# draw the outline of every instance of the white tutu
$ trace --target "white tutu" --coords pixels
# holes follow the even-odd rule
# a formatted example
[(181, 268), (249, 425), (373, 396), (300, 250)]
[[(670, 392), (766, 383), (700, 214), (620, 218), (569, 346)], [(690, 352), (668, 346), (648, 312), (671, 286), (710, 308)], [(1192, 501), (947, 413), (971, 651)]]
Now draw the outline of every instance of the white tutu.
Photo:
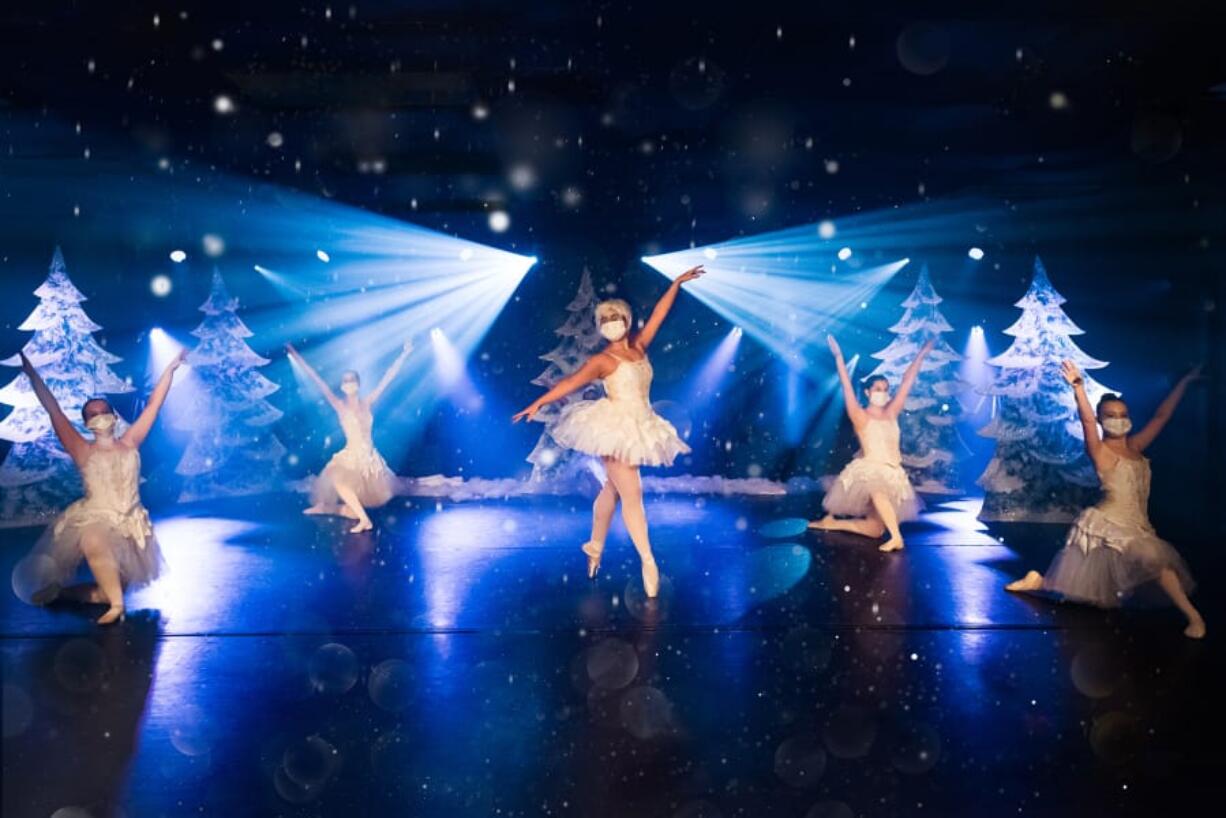
[(335, 505), (341, 501), (336, 489), (337, 484), (351, 487), (364, 508), (378, 508), (388, 503), (394, 494), (394, 474), (375, 448), (356, 448), (348, 445), (333, 456), (323, 471), (316, 479), (312, 487), (311, 497), (313, 505)]
[(604, 398), (597, 400), (574, 403), (564, 408), (557, 422), (549, 433), (559, 445), (598, 457), (608, 457), (620, 462), (637, 466), (671, 466), (677, 456), (692, 451), (678, 435), (674, 426), (649, 408), (628, 406), (623, 402)]
[(1081, 512), (1068, 533), (1065, 546), (1054, 558), (1044, 578), (1043, 588), (1072, 600), (1104, 607), (1116, 607), (1139, 586), (1157, 578), (1164, 568), (1169, 568), (1177, 574), (1186, 593), (1192, 593), (1195, 583), (1184, 561), (1171, 544), (1160, 538), (1148, 524), (1113, 519), (1096, 506)]
[(124, 445), (106, 449), (94, 447), (81, 471), (87, 495), (69, 506), (44, 532), (30, 553), (15, 567), (12, 580), (14, 589), (24, 601), (42, 603), (52, 601), (62, 587), (73, 584), (84, 557), (80, 544), (87, 533), (97, 534), (116, 563), (122, 584), (128, 590), (150, 584), (166, 567), (147, 512), (140, 502), (138, 492), (140, 460), (137, 451)]
[(860, 517), (868, 516), (873, 510), (871, 495), (875, 493), (884, 494), (894, 509), (899, 522), (915, 519), (922, 508), (922, 503), (914, 491), (904, 469), (899, 465), (857, 457), (844, 468), (829, 488), (823, 500), (823, 506), (829, 513), (837, 516)]
[(598, 457), (606, 457), (633, 466), (670, 466), (677, 456), (691, 451), (670, 423), (652, 410), (649, 396), (653, 370), (648, 360), (644, 358), (637, 361), (623, 360), (603, 381), (607, 396), (598, 400), (577, 402), (565, 407), (549, 433), (559, 445)]

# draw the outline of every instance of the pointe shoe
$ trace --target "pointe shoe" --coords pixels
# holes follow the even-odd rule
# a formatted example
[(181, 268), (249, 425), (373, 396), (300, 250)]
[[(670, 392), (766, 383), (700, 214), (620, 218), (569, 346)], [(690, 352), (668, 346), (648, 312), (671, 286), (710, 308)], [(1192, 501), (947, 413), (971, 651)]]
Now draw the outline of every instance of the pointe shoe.
[(900, 538), (892, 538), (887, 541), (878, 547), (879, 551), (887, 553), (902, 550), (905, 546), (904, 541)]
[(659, 590), (660, 576), (658, 567), (654, 562), (642, 565), (642, 576), (645, 593), (648, 599), (653, 599), (658, 596)]
[(1038, 571), (1031, 570), (1022, 578), (1006, 585), (1005, 590), (1012, 592), (1026, 592), (1038, 590), (1042, 587), (1043, 579), (1042, 575)]
[(369, 519), (359, 520), (357, 524), (350, 528), (350, 533), (360, 533), (372, 530), (374, 526), (372, 522)]
[(589, 579), (595, 579), (597, 575), (601, 560), (603, 547), (592, 541), (590, 541), (581, 546), (582, 551), (587, 557), (587, 570)]
[(116, 606), (112, 605), (105, 613), (96, 620), (96, 624), (103, 625), (111, 624), (117, 622), (124, 622), (126, 613), (125, 608), (121, 605)]
[(1198, 617), (1195, 621), (1190, 622), (1183, 632), (1186, 637), (1193, 639), (1201, 639), (1205, 637), (1206, 633), (1206, 627), (1202, 618)]

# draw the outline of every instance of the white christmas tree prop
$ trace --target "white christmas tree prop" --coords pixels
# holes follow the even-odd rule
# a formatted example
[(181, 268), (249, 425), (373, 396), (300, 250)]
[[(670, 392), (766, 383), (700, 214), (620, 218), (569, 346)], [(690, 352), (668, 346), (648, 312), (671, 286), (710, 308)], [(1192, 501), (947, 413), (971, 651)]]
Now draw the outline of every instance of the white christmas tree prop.
[(185, 361), (190, 365), (194, 394), (190, 407), (173, 419), (178, 428), (191, 432), (191, 439), (175, 471), (185, 478), (180, 500), (186, 501), (258, 493), (283, 489), (281, 463), (287, 450), (272, 431), (272, 426), (283, 414), (266, 399), (280, 388), (257, 370), (270, 362), (256, 353), (244, 341), (253, 334), (237, 315), (238, 301), (229, 294), (219, 271), (214, 271), (210, 296), (199, 309), (205, 317), (192, 334), (200, 340)]
[[(34, 292), (41, 301), (18, 329), (34, 333), (22, 349), (47, 384), (68, 417), (86, 437), (80, 414), (83, 403), (92, 398), (133, 391), (133, 386), (116, 375), (109, 367), (122, 360), (102, 347), (92, 335), (102, 328), (87, 316), (80, 304), (87, 298), (70, 282), (61, 250), (56, 247), (47, 279)], [(0, 403), (14, 407), (0, 424), (0, 437), (13, 443), (0, 469), (0, 518), (10, 522), (37, 522), (51, 516), (82, 494), (78, 472), (52, 431), (49, 415), (39, 404), (24, 373), (20, 373), (0, 391)], [(18, 355), (0, 361), (5, 366), (20, 367)]]
[(938, 308), (943, 299), (933, 289), (927, 266), (923, 265), (912, 293), (902, 303), (905, 315), (889, 330), (897, 336), (889, 345), (872, 356), (882, 362), (869, 374), (886, 376), (894, 389), (924, 343), (935, 336), (937, 344), (926, 358), (900, 417), (901, 445), (904, 466), (912, 483), (918, 491), (929, 494), (950, 495), (961, 494), (956, 463), (968, 449), (959, 437), (956, 424), (962, 410), (957, 396), (968, 387), (958, 376), (958, 363), (963, 359), (941, 336), (953, 329)]
[(1010, 348), (987, 362), (999, 369), (992, 383), (982, 391), (995, 399), (994, 417), (978, 434), (996, 440), (995, 453), (978, 482), (986, 491), (980, 519), (992, 521), (1068, 522), (1097, 495), (1098, 479), (1084, 450), (1084, 439), (1072, 390), (1061, 375), (1062, 360), (1074, 361), (1084, 374), (1086, 390), (1093, 404), (1107, 390), (1088, 375), (1088, 371), (1106, 367), (1108, 363), (1088, 356), (1071, 338), (1084, 332), (1061, 309), (1066, 300), (1052, 287), (1041, 260), (1036, 257), (1031, 287), (1017, 304), (1023, 315), (1004, 332), (1014, 338)]

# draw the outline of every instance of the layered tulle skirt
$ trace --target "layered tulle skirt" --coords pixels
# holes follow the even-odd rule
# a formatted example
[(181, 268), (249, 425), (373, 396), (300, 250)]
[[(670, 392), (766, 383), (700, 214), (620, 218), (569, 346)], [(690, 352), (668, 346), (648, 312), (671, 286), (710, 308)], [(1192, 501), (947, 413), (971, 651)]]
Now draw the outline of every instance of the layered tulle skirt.
[(54, 599), (61, 588), (73, 584), (84, 557), (82, 542), (87, 535), (95, 535), (115, 561), (124, 589), (135, 589), (150, 583), (164, 572), (165, 564), (146, 510), (141, 505), (125, 511), (92, 506), (87, 498), (70, 505), (44, 532), (32, 550), (14, 569), (12, 580), (14, 591), (26, 602), (44, 604)]
[(651, 409), (650, 405), (602, 398), (597, 400), (576, 402), (565, 407), (549, 433), (559, 445), (598, 457), (605, 457), (634, 466), (670, 466), (678, 455), (689, 453), (691, 449), (678, 435), (674, 426)]
[(359, 448), (347, 446), (334, 455), (312, 486), (311, 498), (314, 505), (335, 505), (341, 501), (336, 489), (337, 485), (347, 486), (354, 491), (364, 508), (378, 508), (388, 503), (394, 494), (395, 476), (377, 450), (373, 448)]
[(1044, 578), (1043, 589), (1059, 594), (1071, 600), (1106, 607), (1116, 607), (1140, 585), (1158, 578), (1163, 569), (1170, 568), (1179, 578), (1185, 592), (1190, 594), (1195, 583), (1184, 561), (1172, 545), (1159, 537), (1147, 523), (1133, 520), (1123, 521), (1109, 517), (1100, 508), (1092, 507), (1082, 512), (1073, 524), (1067, 536), (1065, 546), (1054, 558)]
[(922, 502), (916, 494), (903, 468), (898, 465), (858, 457), (852, 460), (842, 471), (830, 486), (823, 500), (823, 508), (832, 515), (854, 517), (868, 516), (873, 510), (871, 496), (876, 493), (884, 495), (892, 506), (900, 522), (916, 518), (922, 508)]

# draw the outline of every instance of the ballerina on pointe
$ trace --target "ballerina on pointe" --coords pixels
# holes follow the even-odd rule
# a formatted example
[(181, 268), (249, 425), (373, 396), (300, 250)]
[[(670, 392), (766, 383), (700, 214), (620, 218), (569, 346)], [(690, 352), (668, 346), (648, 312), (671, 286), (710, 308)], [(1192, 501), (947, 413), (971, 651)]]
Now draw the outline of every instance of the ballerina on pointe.
[(334, 455), (314, 483), (311, 494), (312, 505), (302, 512), (309, 515), (340, 515), (357, 521), (350, 531), (356, 533), (372, 530), (373, 526), (366, 509), (384, 506), (394, 495), (394, 475), (374, 445), (372, 435), (374, 407), (396, 376), (413, 348), (412, 341), (405, 341), (401, 352), (372, 391), (366, 397), (360, 396), (360, 380), (357, 371), (347, 370), (342, 374), (340, 388), (343, 397), (338, 397), (331, 388), (305, 360), (292, 344), (285, 345), (288, 355), (299, 364), (310, 379), (317, 386), (336, 413), (345, 436), (345, 446)]
[[(174, 358), (164, 370), (138, 419), (118, 438), (114, 433), (118, 418), (107, 399), (91, 398), (81, 407), (85, 426), (94, 436), (91, 441), (78, 432), (28, 358), (22, 352), (21, 363), (36, 396), (49, 415), (54, 432), (80, 472), (86, 495), (68, 506), (46, 530), (23, 563), (34, 568), (37, 584), (29, 601), (42, 606), (58, 598), (109, 606), (96, 622), (108, 625), (125, 617), (124, 591), (145, 586), (157, 578), (165, 566), (150, 519), (139, 497), (140, 463), (139, 449), (149, 433), (171, 387), (174, 374), (184, 361), (185, 351)], [(83, 559), (88, 564), (94, 582), (70, 585)]]
[(1204, 619), (1186, 596), (1195, 586), (1187, 566), (1172, 545), (1158, 537), (1148, 518), (1147, 509), (1151, 478), (1150, 462), (1142, 455), (1169, 421), (1189, 385), (1201, 377), (1200, 366), (1182, 377), (1146, 425), (1134, 435), (1127, 405), (1118, 395), (1106, 394), (1100, 399), (1096, 416), (1085, 390), (1082, 376), (1073, 361), (1063, 361), (1063, 374), (1074, 390), (1087, 453), (1096, 468), (1105, 496), (1098, 504), (1083, 511), (1069, 530), (1064, 548), (1056, 554), (1045, 576), (1034, 570), (1005, 587), (1012, 592), (1048, 591), (1074, 601), (1106, 608), (1116, 607), (1138, 586), (1154, 579), (1188, 621), (1183, 634), (1197, 640), (1206, 634)]
[(599, 302), (594, 313), (600, 332), (609, 343), (582, 366), (512, 418), (531, 420), (543, 406), (568, 395), (595, 380), (602, 380), (608, 397), (575, 403), (565, 407), (550, 434), (559, 445), (601, 458), (608, 478), (594, 502), (591, 539), (581, 547), (587, 557), (589, 579), (597, 575), (611, 520), (619, 500), (626, 528), (642, 561), (641, 574), (647, 598), (657, 597), (660, 577), (649, 540), (639, 467), (671, 465), (677, 455), (691, 451), (677, 434), (674, 426), (653, 411), (648, 393), (654, 372), (645, 354), (673, 305), (682, 285), (705, 274), (700, 264), (677, 277), (657, 303), (644, 327), (633, 336), (630, 305), (619, 299)]
[[(855, 532), (874, 539), (888, 532), (889, 537), (878, 549), (884, 552), (900, 550), (905, 544), (899, 528), (899, 523), (917, 517), (921, 505), (901, 464), (899, 416), (926, 356), (935, 344), (934, 338), (925, 343), (904, 373), (896, 393), (891, 398), (888, 379), (881, 375), (870, 376), (866, 381), (864, 389), (868, 402), (867, 408), (860, 405), (848, 373), (841, 349), (832, 335), (826, 339), (834, 356), (847, 412), (861, 446), (861, 453), (842, 470), (822, 500), (827, 513), (822, 519), (808, 524), (813, 529)], [(836, 520), (836, 516), (854, 518)]]

